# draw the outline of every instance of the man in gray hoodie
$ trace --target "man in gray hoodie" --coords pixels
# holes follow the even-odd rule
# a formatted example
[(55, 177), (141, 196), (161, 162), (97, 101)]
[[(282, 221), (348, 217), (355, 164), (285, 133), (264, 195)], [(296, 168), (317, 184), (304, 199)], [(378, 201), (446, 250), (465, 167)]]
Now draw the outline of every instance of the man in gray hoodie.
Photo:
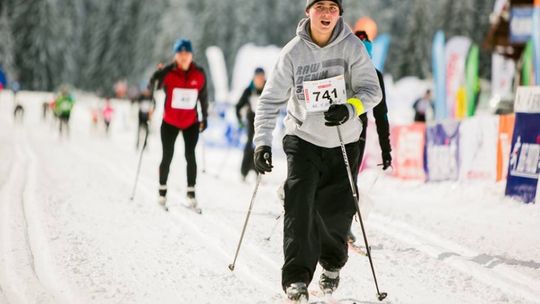
[(361, 41), (357, 39), (342, 19), (343, 8), (341, 0), (306, 0), (306, 18), (301, 20), (297, 29), (297, 35), (283, 49), (272, 74), (259, 100), (256, 112), (254, 142), (256, 146), (254, 161), (257, 172), (263, 174), (272, 170), (271, 148), (273, 132), (281, 105), (287, 105), (287, 115), (285, 119), (286, 135), (283, 139), (283, 147), (287, 156), (288, 174), (284, 187), (285, 195), (284, 239), (283, 243), (285, 260), (282, 270), (282, 286), (289, 299), (296, 301), (306, 301), (308, 297), (307, 286), (311, 281), (318, 262), (324, 269), (318, 284), (325, 293), (331, 293), (338, 287), (340, 270), (347, 262), (347, 234), (356, 209), (342, 155), (336, 126), (340, 128), (352, 171), (357, 172), (359, 155), (359, 142), (362, 126), (359, 116), (373, 108), (381, 100), (382, 94), (374, 67)]

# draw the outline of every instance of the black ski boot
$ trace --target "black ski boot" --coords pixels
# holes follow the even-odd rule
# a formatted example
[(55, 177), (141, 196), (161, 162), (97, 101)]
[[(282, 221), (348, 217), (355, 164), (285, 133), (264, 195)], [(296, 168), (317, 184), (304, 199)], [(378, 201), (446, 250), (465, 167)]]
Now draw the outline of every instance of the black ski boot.
[(167, 190), (167, 186), (165, 185), (160, 185), (159, 188), (159, 196), (158, 201), (159, 205), (165, 209), (167, 211), (168, 209), (166, 205), (167, 200), (166, 198)]
[(188, 187), (187, 190), (187, 199), (188, 207), (193, 208), (197, 208), (198, 204), (197, 200), (195, 196), (195, 187)]
[(326, 294), (330, 294), (331, 295), (338, 287), (340, 278), (339, 277), (339, 269), (335, 269), (333, 270), (323, 270), (322, 274), (321, 274), (319, 282), (319, 286), (322, 292), (326, 295)]
[(298, 283), (293, 283), (289, 285), (286, 289), (286, 293), (289, 300), (293, 301), (293, 303), (308, 303), (309, 296), (307, 286), (305, 283), (301, 282), (296, 282)]

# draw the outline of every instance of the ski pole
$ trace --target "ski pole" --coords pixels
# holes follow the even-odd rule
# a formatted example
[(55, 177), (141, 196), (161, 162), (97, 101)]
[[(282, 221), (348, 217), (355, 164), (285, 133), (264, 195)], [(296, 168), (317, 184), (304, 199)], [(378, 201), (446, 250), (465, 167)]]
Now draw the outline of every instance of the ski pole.
[[(130, 199), (132, 201), (134, 200), (136, 188), (137, 186), (139, 176), (141, 164), (142, 164), (142, 157), (145, 149), (147, 145), (147, 142), (150, 130), (150, 126), (147, 120), (146, 123), (146, 132), (144, 138), (143, 146), (142, 146), (140, 154), (136, 173), (135, 180), (132, 192)], [(154, 92), (156, 89), (156, 83), (151, 83), (152, 86), (151, 91), (152, 95), (151, 95), (154, 105), (156, 104), (154, 96)]]
[[(249, 207), (243, 227), (240, 237), (239, 243), (238, 243), (234, 258), (233, 263), (227, 267), (231, 270), (229, 271), (234, 271), (236, 262), (241, 246), (245, 233), (246, 229), (255, 199), (261, 180), (261, 174), (257, 174), (257, 178), (254, 191), (253, 192), (251, 200)], [(264, 156), (265, 159), (267, 159), (271, 156), (267, 153), (265, 153)]]
[(346, 150), (342, 137), (341, 131), (339, 126), (336, 126), (342, 152), (347, 172), (350, 185), (355, 203), (357, 213), (363, 236), (367, 254), (372, 272), (377, 293), (378, 300), (380, 301), (384, 300), (387, 296), (387, 292), (380, 292), (379, 289), (374, 267), (371, 254), (371, 250), (369, 246), (363, 222), (360, 209), (358, 204), (359, 200), (358, 196), (354, 182), (351, 169)]
[(283, 212), (275, 218), (275, 223), (268, 237), (265, 238), (266, 241), (270, 241), (270, 240), (274, 233), (279, 223), (280, 218), (284, 215), (284, 212)]
[(140, 154), (136, 173), (135, 180), (132, 192), (130, 199), (132, 201), (134, 200), (136, 188), (138, 181), (138, 179), (142, 162), (142, 157), (145, 149), (147, 145), (147, 141), (149, 133), (149, 126), (147, 125), (146, 131), (142, 148)]

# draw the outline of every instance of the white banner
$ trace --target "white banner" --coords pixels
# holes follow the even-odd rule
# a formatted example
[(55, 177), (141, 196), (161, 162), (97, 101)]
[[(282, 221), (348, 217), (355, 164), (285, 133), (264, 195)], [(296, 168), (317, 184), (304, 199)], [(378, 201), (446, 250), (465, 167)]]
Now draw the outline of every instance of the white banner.
[(224, 55), (222, 51), (219, 47), (215, 46), (211, 46), (206, 49), (207, 62), (208, 62), (211, 77), (214, 88), (215, 95), (214, 100), (218, 102), (223, 102), (227, 101), (229, 90), (227, 71)]
[(474, 180), (495, 181), (497, 176), (497, 150), (498, 128), (499, 120), (498, 116), (479, 116), (463, 120), (460, 126), (460, 145), (459, 149), (460, 169), (460, 180)]
[(516, 94), (514, 109), (515, 112), (524, 113), (540, 113), (540, 86), (533, 87), (529, 86), (527, 87), (519, 87)]
[(511, 59), (495, 53), (493, 53), (492, 58), (492, 95), (502, 97), (508, 96), (512, 94), (513, 89), (512, 87), (515, 74), (515, 62)]

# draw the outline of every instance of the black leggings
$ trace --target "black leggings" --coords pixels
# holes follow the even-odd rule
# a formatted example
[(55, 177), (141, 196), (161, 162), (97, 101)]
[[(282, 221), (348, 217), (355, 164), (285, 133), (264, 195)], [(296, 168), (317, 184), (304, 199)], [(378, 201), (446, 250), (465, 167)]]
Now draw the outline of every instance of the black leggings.
[(161, 163), (159, 169), (159, 179), (160, 185), (166, 185), (169, 173), (170, 166), (174, 153), (175, 142), (179, 132), (182, 131), (185, 147), (185, 156), (187, 164), (187, 186), (192, 187), (196, 185), (197, 168), (195, 152), (195, 148), (198, 141), (199, 133), (199, 124), (196, 123), (186, 129), (182, 130), (163, 121), (161, 127), (161, 137), (163, 154)]

